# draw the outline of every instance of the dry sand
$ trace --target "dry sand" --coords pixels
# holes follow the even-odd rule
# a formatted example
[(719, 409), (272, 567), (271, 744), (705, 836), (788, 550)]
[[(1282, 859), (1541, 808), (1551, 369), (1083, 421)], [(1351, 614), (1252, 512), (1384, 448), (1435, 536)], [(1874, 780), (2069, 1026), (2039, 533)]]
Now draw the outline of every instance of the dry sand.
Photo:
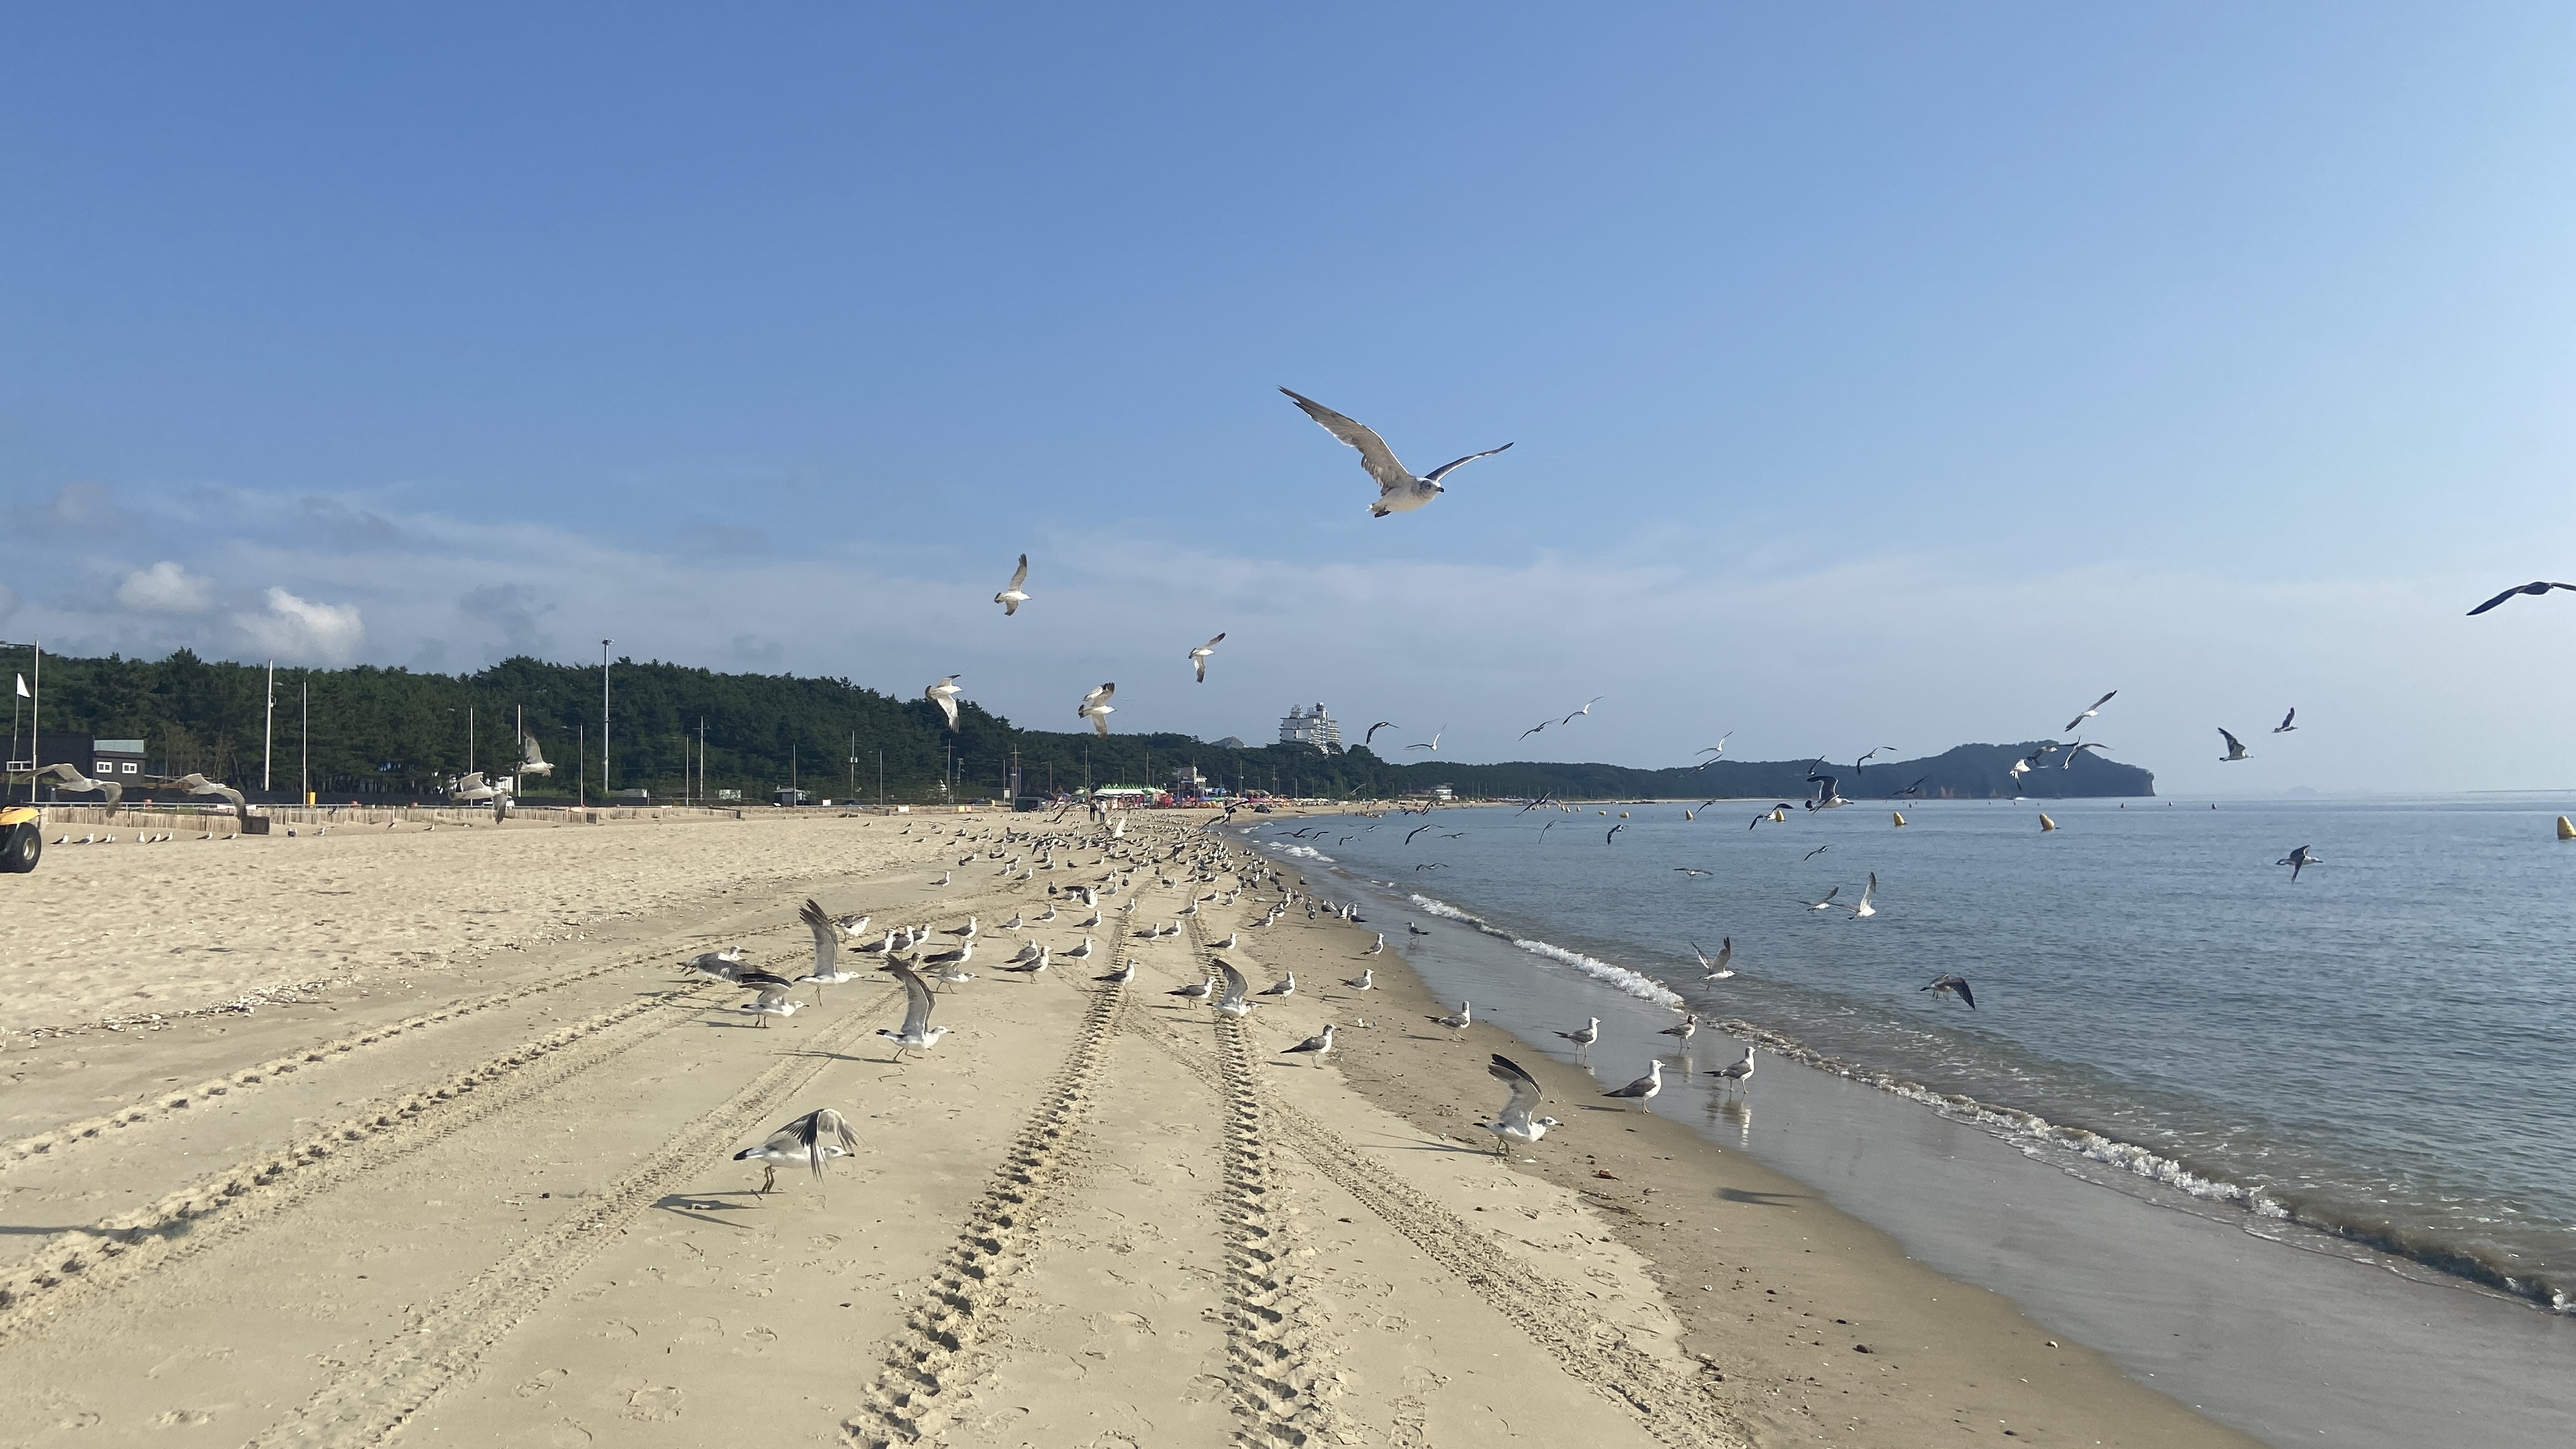
[[(1043, 910), (1047, 886), (1097, 878), (1088, 847), (1019, 882), (984, 857), (1000, 819), (814, 817), (62, 848), (32, 877), (0, 877), (11, 993), (0, 1010), (0, 1443), (494, 1444), (935, 1443), (962, 1445), (1944, 1443), (1970, 1439), (2146, 1445), (2244, 1443), (2025, 1320), (2007, 1301), (1934, 1275), (1806, 1189), (1661, 1118), (1606, 1110), (1588, 1079), (1485, 1029), (1449, 1035), (1394, 953), (1360, 961), (1371, 931), (1328, 918), (1249, 930), (1274, 889), (1206, 910), (1179, 936), (1132, 938), (1214, 885), (1141, 869), (1135, 897), (1105, 898), (1094, 960), (1031, 978), (1004, 973), (1007, 916)], [(983, 921), (976, 980), (941, 998), (950, 1036), (923, 1060), (887, 1063), (900, 995), (872, 977), (768, 1029), (736, 1010), (746, 993), (678, 981), (674, 962), (725, 941), (800, 975), (809, 947), (793, 911), (806, 894), (887, 923)], [(798, 1170), (766, 1198), (734, 1152), (816, 1106), (846, 1112), (862, 1144), (819, 1182)], [(1298, 972), (1299, 994), (1233, 1026), (1171, 996), (1230, 929), (1248, 973)], [(1567, 1125), (1504, 1161), (1473, 1125), (1501, 1100), (1483, 1065), (1499, 1049), (1535, 1071)], [(1138, 820), (1123, 844), (1142, 855), (1204, 837), (1170, 815)], [(1329, 1018), (1343, 1030), (1322, 1068), (1279, 1052)], [(1063, 950), (1086, 910), (1019, 932)], [(1090, 979), (1126, 953), (1142, 974), (1118, 990)], [(1363, 963), (1378, 966), (1378, 992), (1342, 988)]]

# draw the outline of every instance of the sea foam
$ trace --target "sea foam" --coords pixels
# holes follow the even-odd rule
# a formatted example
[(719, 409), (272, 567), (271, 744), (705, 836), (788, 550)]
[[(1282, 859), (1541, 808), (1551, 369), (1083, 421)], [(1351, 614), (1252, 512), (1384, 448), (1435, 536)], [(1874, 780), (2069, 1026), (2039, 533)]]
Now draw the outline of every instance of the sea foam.
[(1408, 899), (1428, 915), (1455, 921), (1535, 955), (1573, 969), (1579, 973), (1630, 996), (1664, 1006), (1679, 1007), (1683, 999), (1660, 982), (1640, 972), (1547, 941), (1518, 937), (1454, 905), (1416, 893), (1408, 893)]

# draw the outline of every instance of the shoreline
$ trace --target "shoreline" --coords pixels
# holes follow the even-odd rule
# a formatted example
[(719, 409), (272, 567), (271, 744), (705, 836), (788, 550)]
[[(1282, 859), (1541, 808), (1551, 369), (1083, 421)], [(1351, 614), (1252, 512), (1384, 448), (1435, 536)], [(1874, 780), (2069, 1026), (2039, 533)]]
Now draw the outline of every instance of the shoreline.
[[(1754, 1104), (1785, 1098), (1790, 1111), (1709, 1117), (1703, 1128), (1736, 1137), (1744, 1147), (1902, 1241), (1907, 1252), (1961, 1279), (1999, 1290), (2100, 1348), (2122, 1366), (2281, 1444), (2332, 1431), (2344, 1442), (2404, 1444), (2456, 1430), (2463, 1413), (2496, 1443), (2549, 1443), (2575, 1402), (2558, 1390), (2575, 1341), (2565, 1319), (2533, 1304), (2343, 1240), (2288, 1241), (2209, 1211), (2157, 1199), (2154, 1185), (2072, 1172), (2031, 1145), (1855, 1075), (1785, 1059), (1748, 1094)], [(1675, 1019), (1625, 983), (1582, 978), (1565, 968), (1574, 951), (1539, 952), (1454, 905), (1447, 914), (1462, 930), (1415, 942), (1433, 953), (1422, 963), (1456, 995), (1481, 990), (1501, 1001), (1545, 999), (1538, 1016), (1627, 1018), (1622, 1059), (1603, 1063), (1602, 1084), (1625, 1080), (1645, 1060), (1634, 1045)], [(1427, 899), (1395, 885), (1385, 901), (1397, 914)], [(2156, 1240), (2172, 1258), (2149, 1263), (2133, 1250), (2138, 1239)], [(1531, 1036), (1528, 1010), (1504, 1009), (1501, 1024)], [(1770, 1046), (1776, 1037), (1758, 1028), (1733, 1040)], [(1594, 970), (1645, 979), (1607, 962)], [(2263, 1362), (2292, 1372), (2249, 1371)]]

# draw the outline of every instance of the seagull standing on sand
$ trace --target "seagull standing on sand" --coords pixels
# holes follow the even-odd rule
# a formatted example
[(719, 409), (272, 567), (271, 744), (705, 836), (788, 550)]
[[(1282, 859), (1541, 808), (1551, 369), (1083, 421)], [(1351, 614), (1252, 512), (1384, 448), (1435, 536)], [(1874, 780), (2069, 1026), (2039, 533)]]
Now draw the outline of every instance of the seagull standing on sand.
[(1231, 964), (1219, 960), (1216, 964), (1223, 977), (1224, 989), (1214, 1006), (1222, 1014), (1240, 1019), (1248, 1015), (1259, 1004), (1248, 1001), (1249, 989), (1248, 980)]
[(2286, 865), (2292, 867), (2294, 884), (2306, 865), (2320, 863), (2321, 857), (2316, 856), (2308, 845), (2298, 846), (2287, 856), (2276, 861), (2276, 865)]
[(1262, 990), (1259, 994), (1265, 997), (1285, 998), (1294, 995), (1297, 989), (1294, 973), (1290, 970), (1279, 980)]
[(1555, 1032), (1559, 1037), (1574, 1043), (1581, 1049), (1587, 1049), (1599, 1040), (1599, 1018), (1589, 1018), (1586, 1026), (1573, 1032)]
[(1312, 1036), (1289, 1048), (1283, 1050), (1281, 1054), (1311, 1054), (1316, 1067), (1321, 1068), (1324, 1055), (1330, 1052), (1333, 1044), (1334, 1026), (1328, 1022), (1319, 1034)]
[(1699, 949), (1694, 942), (1690, 943), (1694, 954), (1705, 974), (1705, 980), (1714, 981), (1732, 978), (1735, 974), (1728, 966), (1732, 953), (1731, 936), (1722, 938), (1720, 953), (1713, 959)]
[(960, 675), (953, 674), (936, 681), (925, 689), (925, 697), (940, 708), (946, 719), (948, 728), (952, 733), (957, 731), (959, 717), (957, 699), (962, 693), (962, 688), (956, 682)]
[(2222, 736), (2227, 750), (2226, 754), (2220, 758), (2220, 762), (2232, 762), (2241, 761), (2249, 757), (2250, 751), (2230, 732), (2221, 726), (2218, 731)]
[(1436, 1024), (1452, 1030), (1463, 1031), (1472, 1025), (1472, 1002), (1463, 1001), (1456, 1012), (1445, 1016), (1428, 1018)]
[(1029, 570), (1028, 556), (1023, 552), (1018, 558), (1017, 567), (1005, 589), (994, 596), (994, 602), (1003, 605), (1006, 616), (1015, 615), (1017, 607), (1031, 597), (1023, 589)]
[(2118, 693), (2117, 689), (2107, 692), (2065, 725), (2063, 732), (2073, 732), (2084, 719), (2096, 717), (2101, 707), (2106, 704)]
[(1749, 1082), (1755, 1070), (1755, 1049), (1748, 1045), (1744, 1059), (1713, 1070), (1707, 1074), (1718, 1078), (1721, 1088), (1731, 1085), (1740, 1088)]
[(1955, 994), (1971, 1008), (1976, 1008), (1969, 982), (1963, 977), (1953, 974), (1944, 974), (1928, 985), (1918, 990), (1931, 992), (1940, 998)]
[(1511, 443), (1453, 460), (1420, 477), (1410, 473), (1376, 432), (1346, 416), (1283, 387), (1281, 391), (1331, 435), (1361, 452), (1364, 468), (1381, 488), (1380, 498), (1369, 508), (1373, 517), (1420, 508), (1444, 492), (1439, 480), (1461, 465), (1507, 450)]
[(1538, 1084), (1526, 1071), (1505, 1057), (1495, 1054), (1489, 1066), (1489, 1074), (1509, 1088), (1509, 1097), (1493, 1121), (1477, 1124), (1497, 1136), (1497, 1155), (1508, 1155), (1508, 1143), (1534, 1144), (1543, 1138), (1548, 1129), (1560, 1125), (1556, 1118), (1534, 1115), (1544, 1099)]
[(1650, 1112), (1649, 1101), (1661, 1091), (1661, 1061), (1657, 1059), (1650, 1062), (1649, 1075), (1634, 1080), (1624, 1086), (1603, 1092), (1603, 1097), (1639, 1101), (1642, 1111)]
[(1222, 632), (1189, 652), (1188, 658), (1194, 667), (1197, 682), (1204, 683), (1206, 676), (1207, 661), (1217, 647), (1227, 636)]
[(1116, 685), (1112, 682), (1103, 684), (1087, 693), (1078, 707), (1077, 719), (1087, 719), (1101, 738), (1108, 737), (1107, 716), (1115, 710), (1108, 701), (1114, 696)]
[(2565, 590), (2576, 591), (2576, 584), (2535, 581), (2507, 589), (2469, 611), (2468, 616), (2474, 617), (2497, 607), (2516, 595), (2542, 596), (2553, 590)]
[(1117, 970), (1097, 976), (1095, 980), (1114, 985), (1124, 985), (1133, 981), (1137, 973), (1137, 966), (1134, 958), (1129, 958)]
[(1385, 937), (1383, 932), (1376, 934), (1372, 945), (1363, 952), (1364, 956), (1382, 953), (1385, 949)]
[(778, 1163), (805, 1161), (818, 1181), (823, 1177), (824, 1160), (853, 1153), (859, 1141), (839, 1111), (827, 1108), (801, 1116), (773, 1133), (759, 1145), (735, 1154), (735, 1161), (761, 1161), (765, 1176), (758, 1195), (764, 1195), (774, 1188)]
[(1373, 969), (1368, 969), (1363, 971), (1359, 977), (1346, 979), (1343, 984), (1355, 991), (1366, 991), (1375, 989), (1373, 979)]
[(935, 1002), (929, 987), (908, 965), (899, 963), (890, 968), (904, 986), (907, 998), (907, 1013), (900, 1029), (881, 1029), (877, 1034), (894, 1042), (896, 1049), (893, 1061), (900, 1062), (907, 1051), (926, 1051), (935, 1046), (948, 1030), (945, 1026), (931, 1026), (930, 1021)]
[(1211, 975), (1204, 978), (1202, 982), (1170, 990), (1166, 994), (1192, 1001), (1206, 999), (1213, 994), (1217, 978)]

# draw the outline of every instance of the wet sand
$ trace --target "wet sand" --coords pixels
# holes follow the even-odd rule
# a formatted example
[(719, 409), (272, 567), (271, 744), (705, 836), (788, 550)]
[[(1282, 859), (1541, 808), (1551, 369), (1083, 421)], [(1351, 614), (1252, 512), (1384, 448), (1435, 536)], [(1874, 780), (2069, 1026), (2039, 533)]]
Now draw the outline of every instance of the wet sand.
[[(0, 1371), (0, 1438), (12, 1443), (373, 1443), (397, 1432), (449, 1442), (1121, 1444), (1287, 1443), (1916, 1444), (1965, 1438), (2141, 1445), (2246, 1443), (1979, 1290), (1943, 1278), (1806, 1187), (1672, 1122), (1602, 1102), (1588, 1078), (1483, 1025), (1453, 1037), (1394, 950), (1361, 962), (1372, 929), (1291, 910), (1275, 928), (1252, 928), (1274, 891), (1254, 889), (1150, 940), (1132, 934), (1237, 881), (1195, 882), (1159, 864), (1103, 905), (1092, 961), (1028, 978), (999, 969), (1018, 936), (1071, 948), (1083, 907), (1014, 934), (999, 924), (1102, 872), (1089, 846), (1001, 875), (997, 817), (799, 818), (64, 848), (10, 882), (12, 997), (0, 1019)], [(810, 948), (793, 910), (809, 893), (832, 909), (945, 927), (979, 916), (978, 979), (941, 996), (949, 1037), (920, 1061), (887, 1062), (900, 995), (875, 978), (823, 989), (821, 1002), (765, 1029), (736, 1009), (748, 993), (680, 981), (674, 963), (721, 942), (800, 975)], [(862, 1145), (821, 1179), (786, 1172), (771, 1195), (733, 1154), (797, 1114), (826, 1105), (850, 1116)], [(1299, 993), (1235, 1026), (1171, 995), (1230, 930), (1247, 974), (1297, 973)], [(1498, 1050), (1533, 1070), (1565, 1126), (1501, 1161), (1475, 1123), (1502, 1100), (1483, 1065)], [(1133, 822), (1122, 846), (1140, 856), (1206, 838), (1169, 813)], [(1280, 1052), (1330, 1019), (1342, 1028), (1321, 1068)], [(1112, 990), (1090, 978), (1126, 953), (1140, 979)], [(1375, 964), (1379, 991), (1337, 985)]]

